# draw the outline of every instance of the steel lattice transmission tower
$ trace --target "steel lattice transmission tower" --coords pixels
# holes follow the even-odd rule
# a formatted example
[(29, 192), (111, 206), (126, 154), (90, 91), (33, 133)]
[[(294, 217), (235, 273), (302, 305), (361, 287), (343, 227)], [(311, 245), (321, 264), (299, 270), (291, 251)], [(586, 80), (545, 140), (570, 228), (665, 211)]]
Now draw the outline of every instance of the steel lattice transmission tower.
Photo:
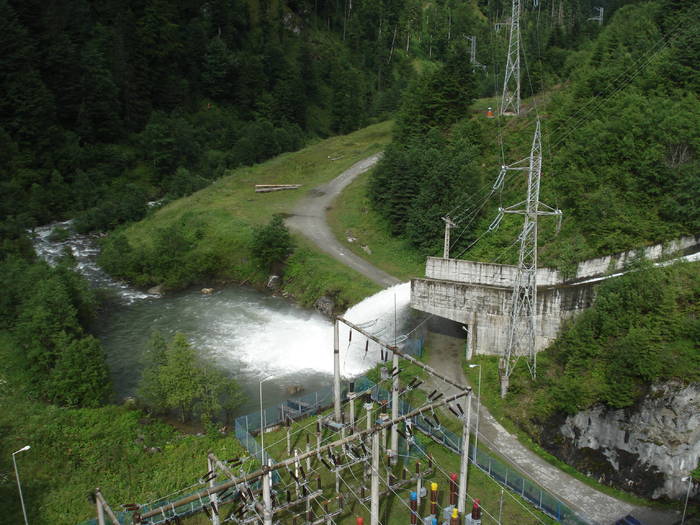
[(518, 115), (520, 111), (520, 26), (519, 22), (520, 12), (520, 0), (513, 0), (508, 51), (500, 110), (498, 114), (502, 115), (513, 114)]
[(505, 397), (509, 386), (509, 378), (519, 357), (527, 354), (529, 367), (532, 377), (536, 378), (536, 349), (535, 345), (536, 329), (537, 285), (536, 279), (537, 265), (538, 215), (555, 215), (561, 220), (562, 212), (543, 204), (539, 200), (542, 159), (541, 132), (540, 122), (538, 118), (532, 145), (528, 167), (503, 167), (502, 170), (528, 170), (528, 184), (526, 200), (509, 207), (499, 209), (500, 213), (520, 214), (524, 216), (524, 225), (519, 238), (520, 243), (518, 267), (512, 295), (510, 318), (507, 341), (501, 367), (501, 397)]

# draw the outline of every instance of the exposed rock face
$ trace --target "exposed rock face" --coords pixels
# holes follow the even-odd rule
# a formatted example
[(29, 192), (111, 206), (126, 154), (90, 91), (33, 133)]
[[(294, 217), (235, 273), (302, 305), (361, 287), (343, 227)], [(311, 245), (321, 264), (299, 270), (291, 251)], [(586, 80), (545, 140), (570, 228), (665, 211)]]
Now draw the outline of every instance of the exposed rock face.
[(329, 318), (333, 318), (333, 316), (335, 305), (334, 301), (330, 298), (326, 296), (321, 296), (323, 297), (318, 298), (314, 304), (314, 306), (318, 311), (324, 315)]
[[(556, 436), (550, 435), (544, 444), (563, 460), (599, 480), (653, 499), (664, 497), (679, 499), (685, 497), (688, 484), (681, 479), (697, 466), (700, 455), (700, 384), (682, 385), (675, 381), (652, 386), (651, 391), (637, 406), (622, 410), (613, 410), (598, 406), (566, 418)], [(697, 483), (691, 491), (691, 495), (699, 493)]]

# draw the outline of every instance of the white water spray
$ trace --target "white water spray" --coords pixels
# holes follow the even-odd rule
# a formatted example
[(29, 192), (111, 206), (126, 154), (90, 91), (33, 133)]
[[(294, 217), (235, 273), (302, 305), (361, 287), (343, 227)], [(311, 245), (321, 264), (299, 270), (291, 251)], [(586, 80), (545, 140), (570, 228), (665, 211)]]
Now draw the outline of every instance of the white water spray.
[[(410, 318), (410, 282), (393, 286), (367, 298), (349, 309), (343, 317), (357, 325), (387, 344), (402, 343), (411, 327), (407, 326)], [(367, 340), (358, 333), (353, 331), (351, 342), (349, 328), (341, 323), (339, 336), (340, 344), (341, 372), (343, 376), (356, 376), (371, 368), (380, 361), (380, 346), (371, 341), (367, 345)]]
[[(248, 374), (262, 376), (266, 375), (283, 376), (308, 371), (333, 374), (333, 324), (317, 313), (300, 309), (276, 311), (258, 303), (247, 303), (243, 305), (232, 306), (228, 316), (217, 307), (216, 318), (202, 320), (207, 327), (206, 335), (200, 342), (222, 357), (238, 361)], [(364, 327), (371, 333), (389, 344), (394, 343), (394, 299), (396, 298), (397, 336), (401, 335), (409, 314), (410, 283), (404, 283), (378, 293), (364, 300), (347, 311), (344, 316), (354, 323)], [(349, 341), (349, 329), (341, 324), (340, 340), (341, 352), (341, 368), (343, 376), (356, 376), (373, 367), (380, 359), (379, 346), (371, 341), (365, 354), (365, 340), (358, 333), (354, 333), (352, 342)], [(201, 315), (207, 316), (205, 306)]]

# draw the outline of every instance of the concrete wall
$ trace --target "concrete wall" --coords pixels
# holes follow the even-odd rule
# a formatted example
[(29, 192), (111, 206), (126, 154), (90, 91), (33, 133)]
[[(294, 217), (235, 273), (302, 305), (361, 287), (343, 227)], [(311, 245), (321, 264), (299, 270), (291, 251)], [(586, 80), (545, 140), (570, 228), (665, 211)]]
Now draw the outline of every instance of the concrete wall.
[[(650, 260), (655, 261), (676, 253), (691, 251), (700, 251), (700, 236), (686, 237), (663, 244), (658, 244), (637, 250), (632, 250), (581, 262), (578, 266), (575, 277), (566, 281), (558, 270), (550, 268), (537, 268), (537, 282), (539, 286), (551, 286), (601, 276), (621, 270), (633, 260), (641, 255)], [(479, 285), (513, 287), (517, 273), (517, 266), (452, 259), (445, 259), (437, 257), (428, 257), (426, 263), (425, 278), (463, 282)]]
[[(517, 267), (512, 266), (461, 260), (429, 257), (426, 263), (426, 279), (412, 279), (411, 306), (415, 309), (449, 319), (467, 326), (469, 330), (468, 345), (474, 353), (500, 354), (506, 344), (512, 290), (517, 273)], [(700, 250), (700, 236), (682, 238), (674, 241), (586, 261), (579, 264), (575, 278), (565, 281), (560, 273), (554, 269), (540, 268), (537, 273), (538, 295), (536, 310), (536, 350), (542, 350), (556, 338), (563, 322), (593, 303), (596, 282), (581, 282), (621, 270), (639, 254), (651, 260), (657, 260), (675, 253), (692, 253)]]
[[(512, 289), (504, 287), (493, 287), (433, 279), (413, 279), (411, 285), (411, 306), (416, 309), (446, 318), (465, 325), (469, 329), (470, 345), (473, 354), (501, 354), (506, 344)], [(594, 285), (581, 285), (579, 286), (562, 286), (538, 288), (538, 297), (536, 313), (536, 347), (538, 351), (547, 347), (557, 336), (563, 322), (592, 304), (594, 293)]]
[(695, 236), (691, 237), (684, 237), (667, 243), (663, 243), (636, 250), (632, 250), (608, 256), (592, 259), (579, 263), (574, 280), (586, 279), (603, 275), (621, 270), (633, 260), (641, 255), (648, 260), (656, 261), (673, 254), (680, 252), (692, 252), (700, 250), (700, 236)]
[[(432, 257), (428, 257), (426, 264), (426, 278), (464, 282), (483, 285), (513, 287), (517, 274), (517, 266), (486, 263), (455, 259), (447, 259)], [(539, 268), (537, 272), (537, 281), (539, 285), (549, 286), (561, 283), (563, 279), (558, 271), (548, 268)]]

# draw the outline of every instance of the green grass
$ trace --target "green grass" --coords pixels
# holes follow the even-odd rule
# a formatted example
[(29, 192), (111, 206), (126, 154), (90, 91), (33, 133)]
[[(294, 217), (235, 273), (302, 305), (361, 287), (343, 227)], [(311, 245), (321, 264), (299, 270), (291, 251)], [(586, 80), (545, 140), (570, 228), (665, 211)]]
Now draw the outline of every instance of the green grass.
[[(0, 394), (0, 504), (4, 523), (19, 523), (23, 521), (11, 458), (13, 452), (28, 444), (32, 449), (16, 455), (29, 522), (36, 525), (74, 524), (95, 517), (95, 508), (86, 497), (98, 486), (114, 511), (118, 511), (122, 503), (145, 503), (192, 485), (207, 471), (206, 455), (210, 450), (223, 459), (242, 455), (245, 450), (233, 436), (198, 436), (182, 434), (169, 425), (150, 420), (142, 412), (115, 406), (108, 406), (96, 409), (66, 409), (25, 400), (6, 392)], [(159, 447), (160, 452), (148, 452), (149, 447)]]
[[(204, 189), (184, 198), (172, 202), (129, 230), (129, 238), (147, 237), (150, 230), (174, 222), (187, 213), (202, 214), (214, 214), (221, 219), (236, 219), (252, 225), (265, 224), (274, 213), (290, 213), (307, 191), (330, 180), (358, 161), (381, 150), (390, 142), (392, 122), (386, 121), (343, 136), (337, 136), (316, 143), (296, 152), (286, 153), (258, 165), (236, 169)], [(299, 190), (255, 194), (254, 189), (255, 184), (303, 184)]]
[[(330, 138), (293, 153), (287, 153), (256, 166), (238, 169), (197, 193), (170, 203), (140, 222), (121, 230), (133, 251), (127, 255), (120, 249), (110, 249), (109, 239), (103, 252), (103, 264), (116, 274), (144, 287), (160, 284), (172, 289), (206, 281), (243, 282), (260, 287), (266, 284), (267, 272), (259, 267), (252, 255), (251, 244), (255, 227), (266, 224), (275, 213), (289, 214), (309, 190), (329, 181), (356, 162), (382, 150), (390, 140), (392, 122), (383, 122), (345, 136)], [(320, 253), (316, 247), (297, 237), (297, 250), (289, 260), (282, 290), (296, 297), (302, 305), (309, 306), (321, 295), (335, 297), (339, 305), (349, 305), (379, 290), (369, 280)], [(255, 194), (254, 184), (295, 183), (304, 185), (300, 190)], [(173, 232), (185, 239), (171, 249), (167, 239), (174, 237)]]
[(283, 290), (288, 293), (300, 304), (304, 306), (312, 305), (316, 299), (324, 295), (328, 296), (333, 299), (337, 310), (343, 310), (382, 290), (380, 286), (361, 276), (356, 272), (335, 259), (321, 252), (309, 241), (305, 238), (295, 235), (294, 239), (297, 247), (288, 261), (284, 279)]
[[(423, 275), (425, 263), (425, 259), (409, 246), (407, 242), (391, 235), (386, 221), (372, 208), (367, 195), (367, 188), (371, 175), (370, 171), (359, 176), (347, 187), (333, 204), (328, 214), (328, 222), (335, 236), (343, 245), (354, 253), (364, 258), (374, 265), (402, 280), (406, 280)], [(347, 241), (349, 237), (356, 239), (352, 242)], [(365, 245), (371, 253), (364, 249)]]

